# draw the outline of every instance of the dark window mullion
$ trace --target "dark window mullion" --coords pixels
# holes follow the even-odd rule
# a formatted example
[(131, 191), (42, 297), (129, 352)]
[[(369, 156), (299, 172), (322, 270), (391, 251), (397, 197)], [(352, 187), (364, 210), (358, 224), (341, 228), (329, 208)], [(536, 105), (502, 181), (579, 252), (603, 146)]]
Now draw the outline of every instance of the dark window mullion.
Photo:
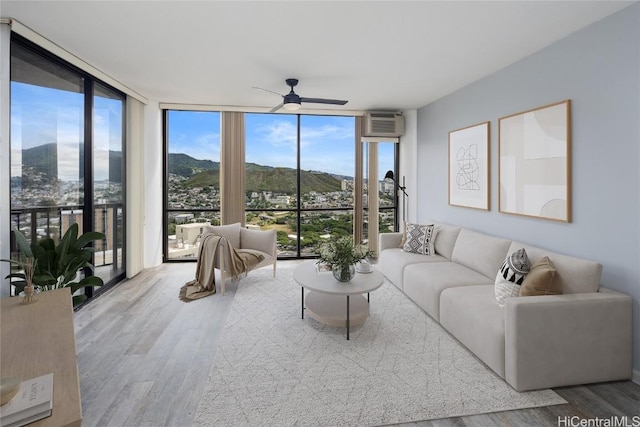
[(163, 177), (164, 181), (163, 190), (163, 217), (162, 224), (163, 230), (162, 234), (163, 238), (163, 244), (162, 248), (163, 252), (163, 262), (167, 262), (169, 260), (168, 245), (168, 240), (169, 208), (168, 196), (169, 188), (169, 172), (168, 164), (169, 160), (168, 121), (168, 110), (164, 109), (162, 116), (162, 132), (164, 144), (163, 145)]
[(296, 193), (297, 201), (296, 210), (297, 232), (297, 258), (301, 258), (301, 247), (302, 249), (301, 240), (302, 239), (301, 232), (301, 165), (301, 116), (299, 113), (297, 116), (297, 184)]
[[(395, 231), (398, 232), (400, 228), (399, 215), (399, 195), (397, 189), (397, 185), (394, 185), (394, 223)], [(399, 181), (399, 175), (398, 173), (400, 169), (399, 156), (399, 144), (395, 144), (394, 157), (395, 157), (394, 172), (394, 177)], [(405, 211), (405, 218), (407, 213)], [(404, 226), (404, 224), (401, 225)]]
[[(94, 230), (94, 202), (93, 159), (93, 108), (94, 104), (93, 93), (93, 83), (90, 79), (84, 78), (84, 149), (83, 158), (84, 172), (83, 176), (84, 186), (83, 219), (83, 234)], [(84, 293), (90, 298), (93, 294), (93, 287), (86, 287)], [(93, 273), (90, 268), (85, 268), (84, 271), (85, 276), (89, 276)], [(92, 258), (92, 265), (96, 261)], [(92, 257), (94, 259), (95, 253)]]

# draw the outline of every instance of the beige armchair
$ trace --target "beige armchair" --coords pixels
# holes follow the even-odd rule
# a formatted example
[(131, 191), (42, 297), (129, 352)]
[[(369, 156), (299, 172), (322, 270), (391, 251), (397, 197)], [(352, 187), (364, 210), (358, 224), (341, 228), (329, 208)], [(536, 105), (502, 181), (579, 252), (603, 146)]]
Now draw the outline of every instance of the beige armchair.
[[(217, 226), (206, 226), (205, 230), (216, 234), (226, 238), (227, 242), (231, 245), (240, 253), (245, 252), (263, 256), (264, 258), (259, 264), (255, 265), (252, 269), (273, 265), (273, 275), (275, 278), (276, 272), (277, 257), (276, 242), (276, 230), (252, 230), (242, 227), (240, 223), (233, 223), (233, 224)], [(225, 266), (230, 264), (230, 255), (228, 250), (221, 250), (219, 258), (217, 256), (215, 267), (221, 270), (221, 291), (224, 296), (226, 282), (230, 275)]]

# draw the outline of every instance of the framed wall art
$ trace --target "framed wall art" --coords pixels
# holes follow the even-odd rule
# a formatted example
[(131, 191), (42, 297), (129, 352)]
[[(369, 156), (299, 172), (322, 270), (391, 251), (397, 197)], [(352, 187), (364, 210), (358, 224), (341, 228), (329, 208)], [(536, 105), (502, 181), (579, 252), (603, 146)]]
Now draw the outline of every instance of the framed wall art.
[(459, 206), (485, 210), (489, 210), (489, 121), (449, 132), (449, 153), (448, 157), (449, 167), (449, 205)]
[(500, 212), (567, 222), (571, 222), (571, 153), (570, 100), (560, 102), (505, 117), (499, 119), (499, 208)]

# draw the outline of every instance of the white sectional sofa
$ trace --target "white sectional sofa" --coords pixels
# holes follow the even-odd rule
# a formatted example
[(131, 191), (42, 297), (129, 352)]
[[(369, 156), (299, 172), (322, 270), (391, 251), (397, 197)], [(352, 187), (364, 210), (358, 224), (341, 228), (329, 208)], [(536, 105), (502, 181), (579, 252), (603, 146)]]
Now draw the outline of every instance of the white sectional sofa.
[[(526, 244), (495, 237), (448, 224), (429, 222), (436, 225), (435, 255), (429, 256), (405, 252), (401, 247), (402, 233), (385, 233), (380, 235), (380, 250), (377, 267), (389, 280), (516, 390), (520, 391), (632, 378), (632, 300), (630, 296), (602, 288), (600, 284), (602, 266), (595, 262), (552, 252)], [(555, 280), (560, 280), (563, 295), (526, 296), (507, 298), (504, 309), (498, 305), (494, 293), (495, 277), (507, 255), (524, 247), (532, 264), (547, 255), (555, 265), (557, 271)]]

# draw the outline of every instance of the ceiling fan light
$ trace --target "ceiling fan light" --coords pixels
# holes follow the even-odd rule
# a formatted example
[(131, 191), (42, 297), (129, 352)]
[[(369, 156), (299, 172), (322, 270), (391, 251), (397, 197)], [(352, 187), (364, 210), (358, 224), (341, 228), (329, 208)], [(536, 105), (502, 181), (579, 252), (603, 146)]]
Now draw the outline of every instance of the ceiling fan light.
[(301, 108), (301, 104), (300, 103), (291, 102), (283, 104), (283, 108), (289, 111), (295, 111)]

